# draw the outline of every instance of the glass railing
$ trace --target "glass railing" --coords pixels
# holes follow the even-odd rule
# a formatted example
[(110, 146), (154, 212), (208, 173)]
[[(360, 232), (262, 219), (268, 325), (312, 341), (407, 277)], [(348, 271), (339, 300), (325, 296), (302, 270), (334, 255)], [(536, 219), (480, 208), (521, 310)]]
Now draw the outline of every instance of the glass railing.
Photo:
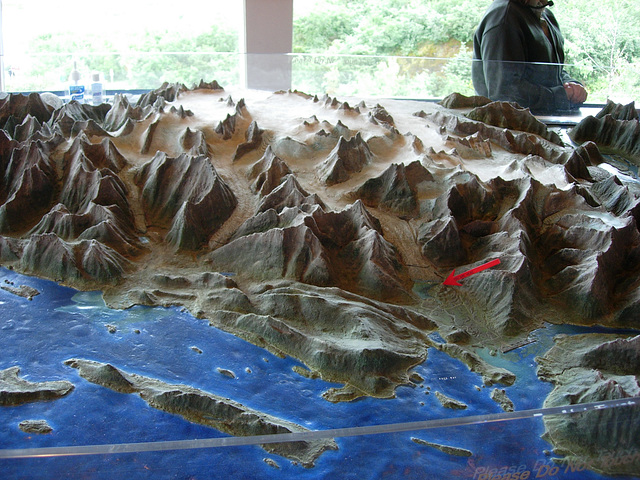
[[(245, 437), (223, 437), (143, 443), (115, 444), (0, 450), (0, 463), (7, 478), (39, 478), (44, 471), (49, 478), (69, 478), (68, 473), (73, 472), (74, 478), (217, 478), (215, 471), (232, 478), (324, 479), (328, 478), (361, 479), (399, 478), (418, 479), (428, 478), (482, 480), (526, 480), (540, 478), (594, 480), (614, 476), (619, 479), (637, 478), (640, 451), (636, 442), (629, 438), (611, 438), (613, 443), (605, 445), (574, 444), (575, 453), (562, 458), (550, 451), (538, 436), (545, 431), (545, 426), (563, 423), (573, 424), (581, 417), (585, 431), (619, 432), (622, 436), (637, 430), (640, 411), (640, 397), (631, 399), (579, 405), (569, 408), (543, 409), (507, 414), (500, 414), (398, 424), (385, 424), (302, 433)], [(330, 442), (333, 446), (306, 468), (267, 452), (272, 444), (281, 446), (290, 442)]]
[[(245, 86), (267, 90), (292, 89), (314, 94), (395, 98), (440, 99), (453, 92), (471, 96), (474, 92), (471, 72), (473, 62), (468, 51), (453, 58), (345, 55), (290, 54), (286, 55), (186, 52), (146, 53), (140, 52), (60, 54), (16, 57), (4, 56), (4, 90), (10, 92), (49, 91), (63, 92), (68, 90), (70, 73), (75, 62), (87, 87), (91, 82), (91, 74), (99, 71), (106, 90), (117, 91), (155, 89), (164, 82), (181, 82), (190, 87), (202, 79), (206, 81), (217, 80), (223, 87), (234, 88)], [(602, 104), (611, 99), (619, 103), (628, 103), (640, 97), (640, 64), (627, 64), (610, 70), (584, 65), (565, 65), (565, 70), (584, 83), (588, 90), (590, 103)]]

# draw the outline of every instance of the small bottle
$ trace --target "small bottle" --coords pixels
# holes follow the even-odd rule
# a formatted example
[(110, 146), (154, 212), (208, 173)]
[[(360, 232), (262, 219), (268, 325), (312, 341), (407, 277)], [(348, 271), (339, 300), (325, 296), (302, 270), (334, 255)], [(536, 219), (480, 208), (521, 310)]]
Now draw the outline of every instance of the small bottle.
[(77, 69), (77, 65), (74, 60), (74, 66), (70, 76), (71, 81), (73, 82), (69, 87), (69, 94), (71, 100), (75, 100), (81, 103), (85, 103), (84, 102), (85, 85), (78, 85), (81, 78), (80, 72)]
[(92, 78), (91, 90), (92, 96), (92, 102), (94, 106), (102, 104), (104, 100), (104, 94), (103, 85), (100, 81), (100, 73), (93, 73)]

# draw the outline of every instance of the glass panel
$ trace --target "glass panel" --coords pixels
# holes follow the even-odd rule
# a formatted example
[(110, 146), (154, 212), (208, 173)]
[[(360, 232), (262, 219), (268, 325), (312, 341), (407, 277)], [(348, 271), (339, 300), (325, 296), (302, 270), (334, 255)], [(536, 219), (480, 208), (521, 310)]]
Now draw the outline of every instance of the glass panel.
[(164, 81), (196, 82), (213, 71), (220, 72), (220, 81), (237, 82), (237, 66), (232, 67), (233, 73), (226, 75), (222, 72), (230, 71), (228, 53), (238, 52), (238, 35), (241, 17), (241, 2), (228, 2), (217, 0), (190, 2), (190, 8), (177, 13), (175, 2), (166, 0), (129, 2), (120, 0), (82, 5), (68, 0), (58, 2), (3, 0), (4, 59), (6, 91), (64, 91), (72, 81), (70, 76), (75, 64), (81, 76), (80, 83), (87, 85), (92, 82), (92, 73), (99, 73), (108, 90), (153, 89)]
[[(493, 3), (488, 0), (393, 1), (294, 0), (293, 49), (295, 53), (333, 57), (344, 55), (343, 59), (329, 61), (330, 66), (322, 63), (326, 59), (304, 60), (313, 68), (323, 70), (323, 75), (320, 85), (312, 85), (312, 89), (320, 87), (338, 93), (337, 86), (359, 94), (426, 97), (441, 97), (454, 91), (466, 94), (473, 91), (468, 79), (468, 60), (472, 57), (474, 33), (485, 11)], [(640, 3), (630, 0), (615, 1), (603, 10), (598, 4), (574, 0), (563, 0), (548, 10), (555, 16), (564, 37), (564, 49), (568, 72), (588, 87), (590, 103), (605, 103), (608, 98), (624, 103), (636, 100), (640, 93), (640, 44), (637, 40), (636, 26), (640, 20)], [(436, 63), (430, 59), (439, 59), (448, 66), (432, 71)], [(352, 55), (379, 57), (353, 60)], [(404, 60), (405, 55), (416, 60)], [(408, 63), (419, 68), (407, 67)]]
[[(8, 91), (15, 92), (46, 91), (67, 92), (70, 84), (69, 77), (75, 61), (81, 76), (80, 83), (89, 93), (91, 81), (87, 72), (100, 72), (100, 78), (106, 90), (110, 92), (120, 92), (134, 90), (152, 90), (158, 88), (163, 82), (182, 83), (190, 87), (204, 79), (216, 80), (226, 87), (237, 87), (240, 83), (240, 65), (237, 53), (210, 53), (188, 52), (161, 53), (156, 52), (126, 52), (114, 54), (68, 54), (28, 56), (5, 56), (5, 63), (8, 67), (9, 74), (5, 76)], [(23, 65), (13, 73), (13, 65)], [(105, 77), (102, 72), (107, 72)]]
[(293, 88), (306, 92), (336, 95), (419, 98), (442, 98), (455, 91), (466, 95), (474, 95), (471, 79), (471, 58), (468, 52), (464, 54), (450, 59), (443, 58), (337, 55), (298, 54), (294, 56), (292, 64)]
[[(637, 432), (640, 409), (638, 398), (603, 405), (576, 406), (564, 412), (538, 413), (515, 419), (496, 419), (507, 415), (481, 416), (464, 425), (437, 428), (425, 420), (423, 428), (411, 429), (418, 423), (372, 426), (359, 429), (372, 432), (378, 429), (383, 433), (353, 434), (346, 429), (312, 433), (314, 441), (325, 437), (335, 447), (323, 453), (312, 466), (303, 467), (296, 462), (268, 452), (269, 444), (256, 445), (265, 438), (240, 438), (246, 445), (222, 446), (224, 439), (186, 442), (94, 446), (85, 448), (33, 449), (22, 451), (0, 450), (0, 463), (9, 479), (27, 474), (29, 478), (71, 478), (68, 473), (73, 471), (73, 478), (111, 478), (115, 475), (131, 478), (172, 478), (177, 475), (186, 478), (199, 478), (215, 464), (215, 471), (236, 478), (318, 479), (323, 478), (367, 479), (390, 478), (394, 479), (449, 478), (480, 480), (526, 480), (538, 478), (597, 480), (612, 477), (623, 479), (636, 478), (640, 461), (640, 450), (632, 432)], [(553, 451), (541, 436), (547, 426), (567, 424), (573, 432), (571, 439)], [(597, 440), (590, 434), (597, 429), (607, 437)], [(561, 447), (572, 449), (570, 453), (558, 453)], [(185, 448), (199, 443), (198, 448)]]

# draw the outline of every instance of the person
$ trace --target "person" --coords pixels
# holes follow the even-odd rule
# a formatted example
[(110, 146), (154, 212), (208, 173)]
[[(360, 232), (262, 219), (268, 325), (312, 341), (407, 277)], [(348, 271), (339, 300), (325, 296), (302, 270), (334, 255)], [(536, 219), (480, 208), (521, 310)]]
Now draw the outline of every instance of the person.
[(472, 67), (472, 80), (477, 94), (496, 100), (515, 102), (524, 107), (529, 107), (534, 114), (561, 114), (578, 108), (587, 99), (587, 91), (581, 83), (571, 77), (564, 69), (564, 40), (555, 17), (547, 7), (554, 3), (543, 0), (494, 0), (485, 13), (474, 35), (474, 59)]

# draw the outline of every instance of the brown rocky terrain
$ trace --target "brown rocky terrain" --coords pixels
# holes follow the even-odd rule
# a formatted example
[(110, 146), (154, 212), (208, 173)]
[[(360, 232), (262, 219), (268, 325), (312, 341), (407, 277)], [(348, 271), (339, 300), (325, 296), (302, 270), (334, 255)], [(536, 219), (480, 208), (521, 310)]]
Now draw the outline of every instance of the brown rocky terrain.
[[(304, 427), (248, 408), (232, 400), (184, 385), (168, 384), (156, 379), (126, 372), (111, 365), (82, 359), (70, 359), (64, 363), (76, 369), (80, 376), (91, 382), (120, 393), (137, 394), (153, 408), (182, 416), (192, 422), (214, 427), (218, 430), (236, 436), (250, 436), (296, 433), (308, 431)], [(307, 468), (313, 467), (316, 459), (326, 450), (334, 450), (338, 448), (334, 440), (317, 440), (266, 444), (262, 446), (266, 451), (280, 455)]]
[(31, 402), (54, 400), (65, 396), (74, 390), (74, 385), (67, 381), (57, 381), (31, 382), (18, 376), (20, 372), (20, 368), (16, 366), (0, 371), (0, 406), (13, 406)]
[[(452, 96), (441, 106), (395, 102), (391, 108), (360, 102), (356, 107), (327, 96), (321, 99), (296, 92), (250, 93), (256, 98), (235, 100), (215, 82), (188, 89), (182, 85), (165, 85), (132, 103), (118, 95), (113, 105), (89, 106), (72, 102), (54, 110), (36, 96), (9, 96), (0, 104), (2, 189), (0, 196), (0, 257), (4, 265), (82, 288), (102, 288), (109, 303), (122, 308), (136, 303), (183, 305), (215, 324), (237, 332), (229, 316), (260, 315), (275, 333), (274, 321), (294, 328), (308, 295), (330, 300), (314, 307), (324, 318), (333, 303), (389, 316), (381, 330), (351, 327), (362, 348), (352, 351), (354, 365), (368, 364), (369, 352), (406, 351), (411, 360), (390, 359), (382, 376), (393, 385), (406, 381), (406, 369), (425, 359), (425, 333), (438, 327), (445, 336), (493, 346), (521, 339), (544, 321), (635, 327), (640, 303), (640, 237), (638, 225), (639, 184), (602, 168), (603, 159), (593, 141), (570, 147), (526, 110), (509, 104)], [(317, 360), (317, 346), (299, 352), (284, 337), (267, 335), (254, 325), (239, 330), (258, 343), (294, 355), (329, 378), (364, 386), (357, 376)], [(499, 257), (500, 267), (467, 279), (462, 289), (440, 284), (450, 270), (468, 268)], [(298, 333), (304, 338), (318, 334), (331, 351), (341, 343), (325, 339), (346, 329), (330, 323), (314, 334), (308, 326)], [(210, 289), (209, 281), (191, 281), (194, 272), (233, 272), (218, 291)], [(407, 332), (404, 349), (388, 349), (386, 329)], [(600, 121), (632, 110), (610, 105)], [(159, 286), (158, 276), (184, 279)], [(362, 391), (374, 395), (389, 390), (367, 387)], [(576, 139), (583, 126), (571, 133)]]
[[(188, 88), (178, 84), (166, 85), (141, 97), (135, 104), (118, 95), (112, 104), (93, 107), (72, 102), (54, 110), (37, 95), (5, 97), (0, 104), (0, 264), (82, 289), (101, 289), (109, 306), (122, 309), (136, 304), (185, 306), (196, 316), (263, 347), (301, 360), (315, 375), (345, 385), (324, 394), (330, 401), (345, 401), (364, 395), (392, 397), (397, 386), (410, 383), (408, 370), (427, 359), (428, 348), (433, 346), (464, 361), (489, 384), (513, 384), (514, 375), (483, 362), (473, 352), (473, 346), (503, 348), (521, 341), (544, 322), (640, 328), (640, 183), (629, 175), (611, 172), (599, 146), (637, 163), (639, 122), (626, 107), (609, 105), (603, 115), (586, 119), (569, 134), (577, 143), (570, 145), (525, 110), (514, 105), (455, 95), (438, 105), (418, 102), (347, 102), (326, 96), (321, 99), (298, 92), (226, 92), (215, 82)], [(464, 280), (461, 288), (441, 284), (453, 268), (460, 272), (498, 258), (501, 265)], [(438, 330), (446, 343), (436, 343), (428, 334)]]
[[(542, 358), (538, 359), (539, 366), (538, 374), (541, 379), (553, 383), (554, 389), (545, 402), (545, 406), (553, 407), (636, 397), (640, 396), (640, 336), (622, 338), (616, 335), (587, 334), (570, 337), (564, 336), (556, 338), (554, 347)], [(640, 462), (635, 454), (640, 448), (640, 438), (637, 431), (640, 411), (637, 405), (631, 407), (606, 409), (569, 415), (562, 415), (545, 417), (546, 439), (554, 445), (554, 451), (564, 456), (564, 461), (586, 466), (590, 469), (609, 475), (636, 475), (640, 467)]]

